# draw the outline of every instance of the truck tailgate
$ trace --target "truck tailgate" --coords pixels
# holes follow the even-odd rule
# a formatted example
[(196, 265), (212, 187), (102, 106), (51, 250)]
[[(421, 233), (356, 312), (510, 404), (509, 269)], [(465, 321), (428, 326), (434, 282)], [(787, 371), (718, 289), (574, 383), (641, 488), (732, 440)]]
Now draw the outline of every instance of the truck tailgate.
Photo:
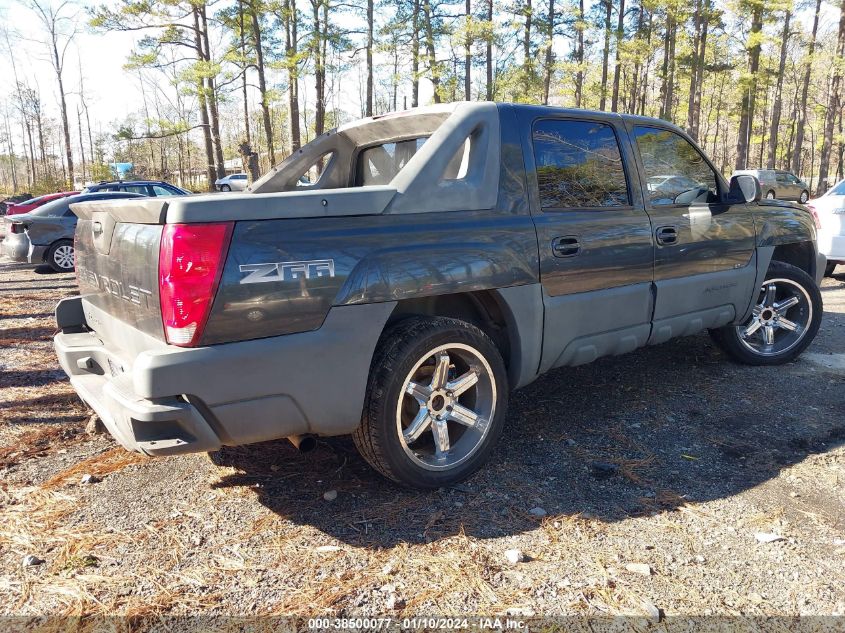
[[(144, 224), (125, 222), (112, 222), (96, 213), (90, 220), (80, 216), (75, 235), (76, 269), (84, 308), (91, 305), (98, 310), (85, 309), (89, 324), (102, 336), (108, 336), (109, 328), (99, 327), (95, 313), (99, 311), (159, 340), (164, 340), (159, 294), (158, 277), (159, 248), (163, 226), (158, 224)], [(120, 341), (106, 341), (122, 348), (127, 347)]]

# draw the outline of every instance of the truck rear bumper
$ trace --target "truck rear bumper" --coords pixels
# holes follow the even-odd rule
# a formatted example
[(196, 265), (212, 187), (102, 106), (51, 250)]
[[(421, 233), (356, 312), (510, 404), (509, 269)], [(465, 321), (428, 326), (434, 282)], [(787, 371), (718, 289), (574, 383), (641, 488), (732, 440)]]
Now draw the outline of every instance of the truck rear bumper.
[(131, 383), (126, 374), (121, 374), (122, 361), (103, 346), (101, 341), (93, 333), (59, 333), (54, 338), (54, 346), (63, 370), (70, 376), (71, 383), (82, 400), (96, 412), (112, 436), (126, 449), (151, 455), (163, 455), (216, 450), (222, 445), (220, 439), (198, 409), (181, 396), (151, 400), (140, 397), (133, 393)]
[(372, 355), (383, 327), (395, 304), (387, 303), (332, 308), (320, 330), (271, 338), (188, 349), (161, 344), (132, 358), (88, 328), (80, 297), (63, 300), (56, 309), (60, 330), (53, 342), (60, 363), (80, 397), (97, 413), (116, 440), (127, 449), (152, 455), (167, 455), (215, 450), (222, 445), (240, 445), (302, 434), (337, 435), (351, 432), (359, 425)]

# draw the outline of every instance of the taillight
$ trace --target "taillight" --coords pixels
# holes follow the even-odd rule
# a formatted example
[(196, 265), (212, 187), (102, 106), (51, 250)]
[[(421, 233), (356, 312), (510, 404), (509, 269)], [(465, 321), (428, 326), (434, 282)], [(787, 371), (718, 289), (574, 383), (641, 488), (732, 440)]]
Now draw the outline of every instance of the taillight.
[(10, 233), (17, 234), (23, 234), (25, 231), (25, 225), (21, 223), (13, 222), (15, 223), (11, 223), (10, 229)]
[(821, 229), (822, 227), (821, 221), (818, 212), (814, 206), (809, 204), (805, 204), (806, 208), (810, 211), (814, 221), (816, 229)]
[(188, 347), (196, 345), (202, 335), (219, 282), (231, 237), (233, 222), (201, 224), (166, 224), (162, 233), (159, 262), (159, 284), (162, 318), (167, 342), (174, 345)]

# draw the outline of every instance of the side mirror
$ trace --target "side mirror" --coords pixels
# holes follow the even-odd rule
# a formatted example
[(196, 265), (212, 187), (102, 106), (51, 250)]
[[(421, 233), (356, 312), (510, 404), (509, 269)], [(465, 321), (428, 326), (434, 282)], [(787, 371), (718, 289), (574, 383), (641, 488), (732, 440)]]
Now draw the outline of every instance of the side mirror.
[(729, 191), (728, 195), (731, 202), (738, 203), (750, 203), (759, 201), (762, 197), (762, 190), (758, 179), (754, 176), (746, 174), (736, 175), (731, 177), (729, 185)]

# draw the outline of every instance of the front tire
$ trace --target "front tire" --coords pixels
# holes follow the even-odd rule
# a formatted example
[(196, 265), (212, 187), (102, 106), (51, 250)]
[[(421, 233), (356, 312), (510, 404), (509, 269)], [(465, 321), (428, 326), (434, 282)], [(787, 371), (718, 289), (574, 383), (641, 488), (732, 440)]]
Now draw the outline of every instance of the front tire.
[(221, 185), (220, 190), (223, 192), (230, 192), (231, 190), (231, 186), (226, 184), (222, 184), (224, 185)]
[(837, 262), (827, 262), (824, 274), (825, 277), (832, 277), (837, 266)]
[(773, 261), (761, 288), (749, 320), (739, 326), (731, 325), (709, 331), (716, 344), (731, 357), (741, 363), (758, 366), (783, 364), (794, 360), (811, 344), (819, 329), (823, 308), (821, 293), (813, 279), (805, 271), (783, 262)]
[(482, 466), (489, 456), (503, 428), (508, 399), (508, 386), (504, 362), (494, 342), (477, 327), (459, 320), (441, 317), (413, 317), (399, 323), (384, 334), (373, 359), (361, 424), (352, 436), (356, 446), (367, 462), (381, 474), (405, 486), (427, 489), (449, 486), (468, 477)]
[(801, 204), (805, 204), (809, 199), (809, 192), (805, 190), (803, 191), (802, 191), (799, 197), (799, 201)]
[(52, 245), (48, 251), (47, 256), (47, 262), (53, 270), (60, 273), (67, 272), (73, 272), (75, 269), (75, 255), (73, 242), (70, 240), (60, 240)]
[(772, 190), (770, 190), (766, 193), (765, 198), (768, 199), (775, 199), (775, 192)]

